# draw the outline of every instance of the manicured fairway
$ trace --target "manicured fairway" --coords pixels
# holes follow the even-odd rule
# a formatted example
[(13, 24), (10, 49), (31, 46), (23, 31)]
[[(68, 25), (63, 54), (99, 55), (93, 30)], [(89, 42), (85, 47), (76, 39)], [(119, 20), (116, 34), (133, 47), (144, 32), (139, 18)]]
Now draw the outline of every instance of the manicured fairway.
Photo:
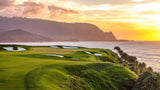
[[(78, 49), (63, 49), (57, 48), (59, 49), (52, 48), (48, 46), (42, 47), (44, 46), (31, 46), (21, 46), (29, 49), (26, 51), (8, 51), (0, 50), (0, 90), (82, 90), (86, 89), (91, 90), (89, 89), (98, 90), (102, 90), (108, 88), (108, 90), (118, 89), (122, 85), (123, 80), (127, 80), (136, 78), (136, 75), (134, 73), (123, 67), (118, 64), (119, 62), (116, 54), (109, 50), (97, 49), (80, 48)], [(95, 53), (99, 53), (103, 55), (101, 56), (90, 55), (86, 53), (85, 53), (85, 51), (89, 51)], [(55, 56), (48, 56), (43, 54), (63, 55), (64, 57), (63, 58)]]

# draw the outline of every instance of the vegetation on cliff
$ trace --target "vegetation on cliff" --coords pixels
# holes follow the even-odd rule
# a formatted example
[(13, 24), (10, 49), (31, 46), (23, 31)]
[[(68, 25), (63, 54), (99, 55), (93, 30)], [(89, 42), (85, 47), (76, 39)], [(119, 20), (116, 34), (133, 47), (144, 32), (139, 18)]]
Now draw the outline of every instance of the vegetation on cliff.
[(131, 56), (121, 50), (120, 47), (117, 46), (113, 49), (116, 49), (120, 56), (119, 60), (121, 61), (121, 65), (122, 65), (128, 68), (132, 71), (136, 73), (138, 75), (139, 75), (138, 79), (137, 79), (133, 88), (131, 89), (136, 90), (159, 90), (160, 88), (160, 74), (156, 72), (155, 73), (151, 67), (147, 67), (147, 65), (143, 62), (138, 62), (136, 57), (135, 56)]

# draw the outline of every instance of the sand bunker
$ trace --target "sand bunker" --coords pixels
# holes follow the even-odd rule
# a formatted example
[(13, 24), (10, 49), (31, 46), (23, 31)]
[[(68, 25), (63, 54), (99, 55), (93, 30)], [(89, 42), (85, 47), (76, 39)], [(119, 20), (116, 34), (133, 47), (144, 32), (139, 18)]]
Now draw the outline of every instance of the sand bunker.
[(102, 56), (102, 54), (98, 53), (93, 53), (88, 51), (84, 51), (86, 54), (98, 56)]
[(50, 56), (54, 56), (62, 58), (65, 56), (54, 54), (42, 54), (45, 55)]
[(17, 48), (11, 47), (2, 47), (6, 50), (11, 51), (25, 51), (27, 49), (20, 47), (15, 47)]
[(51, 46), (51, 48), (59, 48), (61, 47), (55, 46)]
[(64, 49), (78, 49), (78, 47), (72, 46), (63, 46)]
[(69, 49), (78, 49), (80, 47), (72, 46), (51, 46), (51, 48), (56, 48)]
[(102, 54), (98, 53), (94, 53), (95, 56), (102, 56)]
[(86, 51), (84, 52), (91, 55), (92, 53), (88, 51)]

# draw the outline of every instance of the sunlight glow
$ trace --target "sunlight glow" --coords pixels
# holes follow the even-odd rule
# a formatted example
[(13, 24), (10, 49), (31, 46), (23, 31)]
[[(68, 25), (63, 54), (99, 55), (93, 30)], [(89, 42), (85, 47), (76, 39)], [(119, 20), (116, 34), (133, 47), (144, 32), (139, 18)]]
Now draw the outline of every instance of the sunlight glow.
[[(105, 31), (112, 31), (116, 33), (118, 35), (120, 32), (119, 37), (130, 39), (143, 40), (160, 40), (160, 3), (155, 0), (149, 2), (149, 0), (130, 0), (131, 3), (125, 2), (123, 4), (119, 4), (115, 1), (113, 0), (112, 2), (96, 4), (92, 4), (92, 2), (86, 3), (88, 2), (82, 3), (84, 1), (68, 0), (15, 0), (15, 6), (20, 6), (17, 8), (15, 8), (14, 5), (5, 9), (0, 10), (0, 15), (2, 16), (6, 16), (10, 17), (13, 16), (17, 16), (17, 17), (22, 15), (22, 17), (37, 18), (50, 20), (66, 22), (82, 22), (94, 24), (98, 26), (100, 28)], [(21, 9), (19, 9), (23, 3), (24, 2), (28, 2), (26, 1), (40, 3), (44, 4), (45, 7), (41, 9), (39, 13), (32, 16), (33, 15), (28, 15), (24, 16), (22, 11), (24, 11), (24, 7)], [(52, 9), (55, 10), (55, 13), (58, 12), (54, 17), (50, 17), (54, 15), (50, 15), (51, 13), (47, 7), (51, 5), (53, 5), (57, 7), (58, 8)], [(35, 11), (35, 13), (37, 9), (36, 9), (38, 5), (34, 7), (34, 4), (33, 9), (30, 5), (30, 7), (26, 7), (28, 11)], [(80, 13), (74, 14), (68, 14), (68, 13), (73, 10)], [(132, 37), (130, 36), (134, 33), (142, 37), (134, 36), (136, 37)], [(148, 33), (150, 33), (149, 37)], [(18, 11), (15, 10), (17, 9)], [(124, 36), (125, 33), (125, 38)], [(146, 35), (141, 35), (144, 34)]]
[(141, 2), (145, 0), (143, 0), (131, 0), (134, 2)]
[(29, 1), (27, 0), (15, 0), (15, 4), (21, 4), (26, 1)]
[(160, 10), (160, 5), (156, 3), (149, 3), (149, 4), (135, 5), (131, 10), (132, 12), (137, 13), (143, 12), (146, 11), (153, 11), (157, 10), (157, 12), (159, 8)]

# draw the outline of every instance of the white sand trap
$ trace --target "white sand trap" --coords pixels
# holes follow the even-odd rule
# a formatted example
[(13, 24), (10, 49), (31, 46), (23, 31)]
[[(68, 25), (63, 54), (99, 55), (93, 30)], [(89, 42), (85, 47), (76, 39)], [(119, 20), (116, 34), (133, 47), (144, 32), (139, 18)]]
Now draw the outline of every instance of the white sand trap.
[(12, 47), (2, 47), (5, 49), (9, 51), (25, 51), (26, 49), (21, 47), (17, 47), (18, 50), (14, 50), (14, 48)]
[(61, 47), (64, 49), (78, 49), (78, 47), (72, 46), (60, 46), (62, 47), (57, 46), (51, 46), (51, 48), (61, 48)]
[(61, 47), (55, 46), (51, 46), (51, 48), (59, 48)]
[(64, 49), (78, 49), (78, 47), (72, 46), (63, 46)]
[(62, 58), (65, 56), (53, 54), (42, 54), (45, 55), (50, 56), (54, 56)]
[(92, 53), (88, 51), (86, 51), (84, 52), (91, 55)]
[(98, 53), (94, 53), (95, 56), (102, 56), (102, 54)]
[(85, 51), (86, 54), (98, 56), (102, 56), (102, 54), (98, 53), (92, 53), (88, 51)]

